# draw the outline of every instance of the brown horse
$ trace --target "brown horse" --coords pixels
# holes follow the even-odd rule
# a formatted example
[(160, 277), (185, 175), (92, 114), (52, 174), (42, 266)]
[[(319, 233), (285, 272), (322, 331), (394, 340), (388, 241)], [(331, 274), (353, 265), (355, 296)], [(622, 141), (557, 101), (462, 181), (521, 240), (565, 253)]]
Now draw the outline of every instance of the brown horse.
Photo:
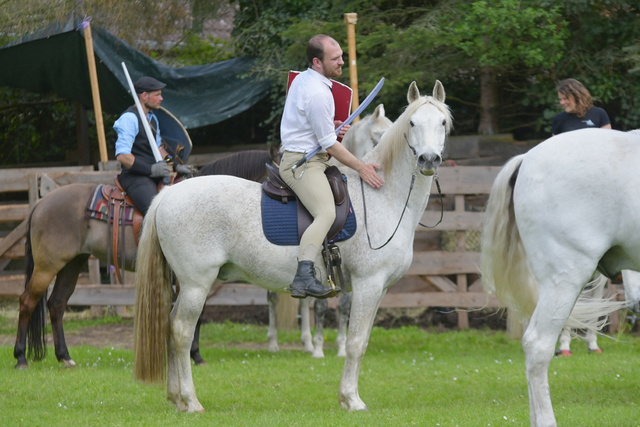
[[(26, 288), (20, 299), (20, 309), (14, 355), (17, 360), (16, 368), (28, 368), (27, 359), (42, 360), (46, 355), (45, 326), (45, 302), (50, 314), (56, 358), (67, 367), (75, 367), (75, 363), (71, 358), (66, 345), (63, 327), (63, 317), (70, 297), (74, 291), (80, 273), (92, 254), (101, 260), (107, 261), (109, 230), (108, 222), (85, 218), (86, 205), (96, 185), (90, 184), (70, 184), (56, 189), (40, 200), (30, 213), (25, 250), (26, 268)], [(277, 147), (270, 150), (256, 150), (237, 153), (207, 165), (200, 174), (231, 174), (259, 181), (265, 172), (265, 162), (272, 161), (271, 155), (277, 154)], [(136, 246), (132, 226), (125, 226), (125, 269), (133, 272), (136, 255)], [(198, 335), (195, 335), (192, 356), (197, 363), (202, 362), (197, 344)], [(50, 298), (46, 298), (47, 288), (55, 275), (56, 279)]]

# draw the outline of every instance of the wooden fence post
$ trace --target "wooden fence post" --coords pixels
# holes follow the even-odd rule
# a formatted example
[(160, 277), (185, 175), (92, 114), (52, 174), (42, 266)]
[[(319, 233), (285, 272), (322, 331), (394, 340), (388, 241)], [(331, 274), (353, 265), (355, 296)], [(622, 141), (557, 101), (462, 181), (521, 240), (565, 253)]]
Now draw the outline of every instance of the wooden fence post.
[[(349, 60), (350, 82), (350, 86), (353, 92), (352, 95), (352, 99), (351, 112), (355, 111), (359, 105), (358, 87), (356, 51), (355, 36), (355, 25), (357, 22), (357, 13), (344, 13), (344, 19), (347, 24), (348, 36), (348, 54)], [(354, 125), (359, 119), (357, 116), (353, 121)]]

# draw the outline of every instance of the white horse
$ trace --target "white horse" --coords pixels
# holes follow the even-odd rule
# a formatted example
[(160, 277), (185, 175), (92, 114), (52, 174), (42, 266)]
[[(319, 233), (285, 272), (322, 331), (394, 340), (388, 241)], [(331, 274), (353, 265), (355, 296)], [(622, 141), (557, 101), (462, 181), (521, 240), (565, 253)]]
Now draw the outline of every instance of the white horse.
[[(189, 352), (195, 326), (210, 288), (216, 279), (240, 278), (268, 289), (283, 292), (296, 271), (298, 247), (272, 245), (263, 235), (260, 217), (261, 188), (259, 184), (229, 176), (205, 176), (191, 179), (165, 189), (156, 196), (146, 216), (137, 256), (134, 378), (146, 382), (162, 382), (167, 371), (167, 398), (181, 411), (196, 412), (204, 410), (196, 396), (192, 375)], [(412, 261), (415, 230), (427, 205), (433, 175), (442, 158), (446, 136), (451, 126), (451, 118), (442, 84), (437, 80), (431, 96), (421, 97), (415, 82), (410, 85), (407, 96), (409, 104), (405, 111), (383, 136), (380, 144), (365, 157), (365, 161), (380, 164), (384, 182), (383, 188), (362, 187), (357, 172), (344, 169), (359, 228), (353, 238), (339, 243), (346, 275), (350, 278), (353, 290), (346, 359), (338, 392), (338, 401), (349, 411), (368, 409), (358, 394), (358, 376), (377, 309), (388, 288), (404, 275)], [(170, 314), (171, 292), (169, 266), (180, 281), (179, 295)], [(326, 272), (321, 270), (321, 276), (326, 282)], [(316, 265), (323, 266), (318, 258)]]
[[(640, 228), (637, 221), (640, 208), (640, 192), (638, 188), (638, 160), (640, 156), (640, 141), (637, 136), (613, 130), (585, 129), (557, 135), (509, 161), (497, 177), (491, 190), (484, 221), (481, 269), (485, 291), (494, 292), (507, 307), (530, 321), (522, 340), (525, 355), (530, 407), (530, 420), (532, 426), (555, 426), (556, 422), (549, 393), (548, 366), (554, 355), (554, 347), (564, 326), (592, 329), (603, 325), (597, 319), (623, 307), (624, 303), (601, 300), (579, 300), (580, 292), (598, 269), (611, 277), (624, 269), (640, 270)], [(632, 281), (625, 289), (628, 304), (640, 307), (640, 285)]]
[[(372, 114), (366, 116), (351, 127), (344, 137), (341, 143), (360, 160), (379, 143), (384, 132), (390, 128), (393, 122), (386, 117), (383, 104), (379, 104)], [(312, 354), (313, 358), (324, 358), (323, 348), (324, 344), (323, 327), (324, 318), (328, 309), (328, 300), (315, 300), (314, 307), (316, 334), (312, 339), (310, 324), (309, 309), (311, 298), (300, 299), (301, 333), (301, 340), (304, 346), (304, 351)], [(336, 357), (346, 357), (346, 338), (349, 313), (352, 305), (349, 294), (339, 295), (338, 311), (339, 315), (338, 334), (336, 341), (338, 349)], [(268, 340), (268, 348), (270, 352), (280, 351), (277, 342), (278, 337), (277, 328), (276, 307), (279, 297), (279, 292), (268, 291), (269, 325), (267, 336)], [(330, 162), (338, 167), (343, 166), (335, 158), (331, 158)]]

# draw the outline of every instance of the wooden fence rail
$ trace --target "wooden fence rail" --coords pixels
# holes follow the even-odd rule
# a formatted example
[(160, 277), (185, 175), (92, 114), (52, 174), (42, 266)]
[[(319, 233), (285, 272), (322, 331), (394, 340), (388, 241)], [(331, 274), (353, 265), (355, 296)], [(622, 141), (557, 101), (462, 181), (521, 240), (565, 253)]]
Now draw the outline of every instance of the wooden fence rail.
[[(444, 213), (443, 221), (435, 230), (427, 231), (419, 226), (416, 233), (413, 261), (405, 276), (395, 285), (391, 287), (382, 302), (381, 307), (446, 307), (469, 308), (498, 307), (499, 303), (494, 296), (487, 297), (484, 293), (479, 279), (480, 252), (467, 250), (467, 232), (481, 230), (483, 213), (479, 207), (466, 202), (466, 198), (488, 195), (492, 184), (501, 167), (483, 166), (441, 167), (438, 172), (442, 192), (452, 203)], [(52, 168), (0, 170), (0, 192), (15, 191), (29, 191), (31, 206), (41, 197), (59, 186), (77, 182), (98, 183), (112, 183), (115, 172), (94, 172), (83, 168)], [(119, 305), (128, 306), (134, 304), (133, 273), (127, 273), (126, 285), (103, 285), (84, 280), (79, 283), (70, 301), (69, 305)], [(0, 241), (0, 272), (10, 260), (24, 257), (24, 237), (30, 205), (23, 204), (0, 205), (0, 222), (20, 222), (19, 226)], [(217, 286), (207, 302), (208, 305), (267, 305), (266, 290), (248, 284), (228, 283), (221, 286)], [(453, 232), (455, 236), (455, 251), (433, 250), (421, 250), (422, 242), (444, 231)], [(0, 276), (0, 295), (20, 295), (24, 286), (24, 275)], [(421, 223), (435, 224), (440, 216), (436, 186), (434, 182), (429, 208), (424, 214)], [(468, 313), (464, 310), (458, 310), (458, 325), (460, 329), (468, 329)], [(328, 306), (335, 308), (338, 300), (332, 298)]]

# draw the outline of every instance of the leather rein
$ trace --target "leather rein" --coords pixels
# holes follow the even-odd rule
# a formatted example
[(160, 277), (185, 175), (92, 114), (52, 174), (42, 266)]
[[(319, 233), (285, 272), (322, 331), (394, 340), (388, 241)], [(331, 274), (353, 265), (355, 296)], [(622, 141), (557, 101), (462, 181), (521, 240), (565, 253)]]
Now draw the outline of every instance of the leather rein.
[[(417, 174), (418, 166), (418, 156), (415, 148), (410, 145), (407, 138), (406, 133), (404, 133), (405, 140), (416, 158), (416, 165), (413, 171), (409, 192), (401, 215), (397, 225), (394, 231), (387, 241), (382, 245), (376, 248), (373, 248), (368, 230), (367, 217), (367, 213), (364, 189), (364, 183), (361, 177), (360, 179), (363, 202), (365, 229), (369, 245), (372, 250), (379, 250), (389, 243), (395, 235), (398, 229), (406, 210), (410, 196), (412, 192)], [(423, 227), (428, 228), (434, 228), (443, 221), (444, 204), (442, 200), (443, 198), (440, 187), (437, 172), (434, 176), (441, 206), (441, 213), (440, 218), (436, 224), (432, 226), (423, 225), (420, 221), (418, 224)]]

